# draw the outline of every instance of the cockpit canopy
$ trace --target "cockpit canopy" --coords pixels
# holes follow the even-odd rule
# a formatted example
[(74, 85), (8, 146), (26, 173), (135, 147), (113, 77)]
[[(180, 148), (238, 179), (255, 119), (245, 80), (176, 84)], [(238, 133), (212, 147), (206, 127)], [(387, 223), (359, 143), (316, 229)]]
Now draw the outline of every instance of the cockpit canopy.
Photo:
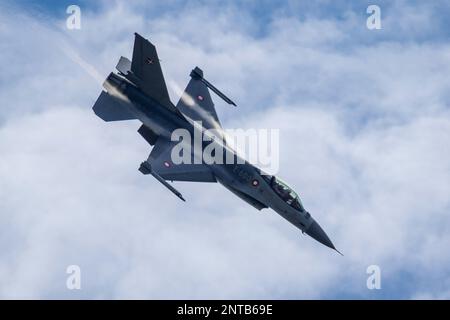
[(280, 179), (274, 176), (267, 175), (263, 175), (263, 177), (275, 192), (277, 195), (289, 205), (295, 209), (303, 212), (305, 210), (297, 193), (290, 188), (287, 184)]

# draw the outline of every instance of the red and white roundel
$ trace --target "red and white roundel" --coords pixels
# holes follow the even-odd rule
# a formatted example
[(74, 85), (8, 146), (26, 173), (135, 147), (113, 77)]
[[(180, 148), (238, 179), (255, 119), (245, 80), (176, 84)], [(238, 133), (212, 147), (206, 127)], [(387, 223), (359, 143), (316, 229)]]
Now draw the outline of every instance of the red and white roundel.
[(164, 161), (164, 163), (163, 163), (166, 168), (169, 168), (171, 166), (169, 162), (168, 161)]
[(201, 95), (197, 95), (199, 96), (197, 97), (199, 101), (203, 101), (204, 99), (205, 98)]
[(259, 181), (256, 179), (255, 178), (252, 182), (252, 186), (257, 187), (259, 185)]

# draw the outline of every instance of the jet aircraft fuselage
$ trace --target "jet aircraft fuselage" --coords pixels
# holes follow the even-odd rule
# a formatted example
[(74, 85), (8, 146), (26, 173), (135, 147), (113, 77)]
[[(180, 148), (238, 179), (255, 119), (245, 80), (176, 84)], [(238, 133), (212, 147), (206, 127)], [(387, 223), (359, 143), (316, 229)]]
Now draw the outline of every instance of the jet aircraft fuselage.
[[(216, 114), (208, 88), (217, 94), (230, 104), (235, 104), (203, 78), (203, 72), (197, 67), (191, 73), (192, 79), (176, 107), (170, 102), (155, 47), (136, 33), (135, 45), (132, 62), (122, 57), (117, 67), (119, 74), (111, 73), (104, 83), (106, 91), (102, 93), (93, 108), (95, 113), (105, 121), (129, 120), (136, 119), (143, 123), (138, 131), (148, 143), (154, 146), (148, 159), (142, 163), (139, 169), (143, 174), (151, 174), (184, 201), (181, 194), (168, 181), (218, 182), (249, 204), (259, 210), (266, 208), (272, 209), (303, 232), (330, 248), (335, 249), (334, 245), (320, 226), (304, 208), (298, 195), (285, 183), (275, 176), (266, 174), (261, 170), (244, 159), (228, 145)], [(173, 132), (180, 129), (185, 130), (192, 137), (210, 135), (210, 139), (202, 140), (200, 148), (193, 146), (193, 141), (173, 141)], [(188, 158), (194, 161), (190, 163), (176, 163), (173, 159), (172, 149), (176, 143), (184, 143), (187, 150), (191, 153)], [(222, 161), (218, 163), (205, 163), (203, 151), (208, 145), (216, 150), (224, 149)], [(217, 135), (211, 136), (214, 131)]]

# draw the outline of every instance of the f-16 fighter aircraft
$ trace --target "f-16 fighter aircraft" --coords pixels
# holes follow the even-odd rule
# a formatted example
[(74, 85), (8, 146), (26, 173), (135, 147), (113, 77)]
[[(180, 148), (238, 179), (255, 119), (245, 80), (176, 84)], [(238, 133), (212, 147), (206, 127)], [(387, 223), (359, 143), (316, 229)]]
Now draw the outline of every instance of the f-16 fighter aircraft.
[[(191, 79), (176, 106), (171, 102), (162, 72), (155, 46), (137, 33), (135, 37), (132, 62), (122, 56), (116, 67), (118, 74), (110, 73), (103, 85), (106, 90), (101, 93), (93, 108), (96, 115), (105, 121), (113, 121), (138, 119), (142, 124), (138, 132), (153, 148), (147, 160), (143, 161), (139, 169), (144, 174), (150, 174), (177, 196), (184, 201), (183, 195), (167, 181), (218, 182), (243, 200), (259, 210), (269, 207), (302, 231), (324, 245), (337, 251), (327, 235), (319, 225), (304, 208), (298, 195), (285, 183), (277, 177), (266, 174), (261, 170), (243, 159), (226, 143), (226, 139), (214, 139), (224, 132), (219, 121), (209, 89), (230, 105), (237, 105), (204, 78), (202, 69), (195, 67), (190, 74)], [(173, 141), (172, 134), (176, 129), (182, 129), (194, 136), (215, 130), (216, 134), (208, 142), (202, 141), (200, 148), (189, 148), (191, 154), (184, 154), (182, 158), (194, 159), (193, 163), (174, 161), (173, 150), (180, 141)], [(208, 162), (203, 159), (203, 151), (209, 144), (216, 144), (214, 148), (223, 148), (228, 161), (231, 153), (232, 161)], [(191, 142), (183, 142), (190, 146)]]

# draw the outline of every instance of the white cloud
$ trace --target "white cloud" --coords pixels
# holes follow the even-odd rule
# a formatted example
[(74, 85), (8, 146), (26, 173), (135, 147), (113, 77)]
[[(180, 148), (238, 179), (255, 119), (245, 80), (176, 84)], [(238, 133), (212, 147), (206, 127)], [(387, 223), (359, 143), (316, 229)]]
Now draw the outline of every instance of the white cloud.
[[(2, 12), (0, 57), (9, 64), (10, 72), (0, 75), (1, 122), (0, 133), (0, 296), (26, 298), (38, 297), (137, 298), (302, 298), (352, 296), (443, 297), (449, 293), (442, 285), (448, 277), (450, 168), (448, 94), (450, 48), (445, 44), (376, 42), (359, 46), (354, 42), (350, 51), (338, 46), (349, 42), (348, 25), (356, 23), (353, 16), (341, 21), (310, 18), (301, 21), (280, 17), (270, 24), (266, 36), (254, 37), (254, 18), (233, 8), (217, 13), (211, 8), (188, 7), (145, 20), (137, 7), (128, 7), (119, 3), (96, 12), (83, 12), (83, 30), (70, 32), (26, 16), (16, 20)], [(130, 57), (134, 30), (143, 34), (157, 44), (166, 77), (183, 87), (191, 68), (198, 65), (204, 69), (206, 77), (239, 103), (238, 109), (227, 108), (216, 98), (218, 111), (226, 127), (280, 128), (281, 176), (298, 190), (306, 206), (346, 256), (341, 257), (308, 238), (270, 210), (258, 212), (217, 185), (177, 184), (188, 201), (184, 204), (156, 182), (136, 170), (150, 149), (135, 131), (139, 123), (104, 123), (89, 110), (100, 91), (99, 83), (60, 49), (63, 43), (98, 73), (106, 77), (122, 54)], [(366, 266), (378, 263), (384, 275), (381, 294), (366, 290)], [(78, 263), (82, 270), (82, 291), (73, 293), (65, 288), (66, 266)], [(405, 273), (414, 283), (404, 292), (395, 287)]]

